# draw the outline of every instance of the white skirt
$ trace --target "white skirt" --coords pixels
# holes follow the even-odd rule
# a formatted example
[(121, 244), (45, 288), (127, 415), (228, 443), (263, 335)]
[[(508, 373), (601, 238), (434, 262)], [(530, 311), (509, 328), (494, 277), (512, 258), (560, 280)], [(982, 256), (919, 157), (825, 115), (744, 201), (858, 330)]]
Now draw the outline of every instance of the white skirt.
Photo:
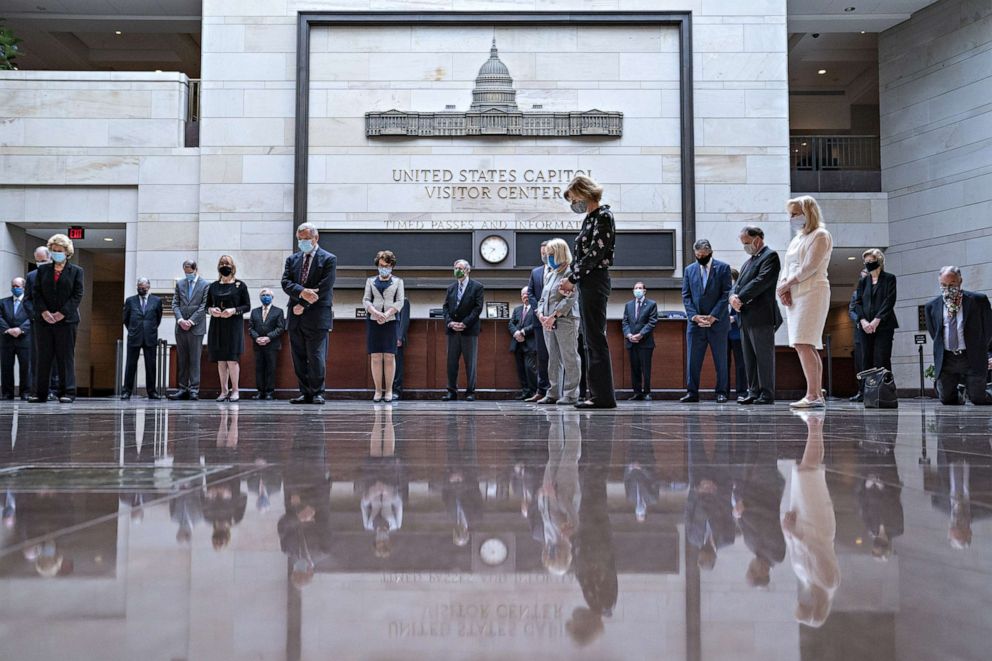
[(793, 297), (791, 306), (784, 306), (789, 337), (789, 344), (792, 348), (797, 344), (807, 344), (812, 345), (817, 349), (822, 349), (822, 336), (830, 306), (830, 290), (828, 282), (797, 295), (793, 287)]

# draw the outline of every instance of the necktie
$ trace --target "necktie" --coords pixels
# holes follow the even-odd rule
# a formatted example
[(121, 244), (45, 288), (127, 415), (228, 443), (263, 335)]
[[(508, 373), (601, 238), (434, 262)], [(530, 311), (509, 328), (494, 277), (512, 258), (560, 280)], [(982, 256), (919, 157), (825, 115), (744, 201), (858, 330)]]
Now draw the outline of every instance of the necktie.
[(262, 310), (262, 319), (263, 323), (266, 321), (269, 308), (268, 306), (264, 306)]
[(702, 275), (703, 286), (705, 290), (706, 285), (707, 287), (708, 277), (708, 271), (707, 267), (702, 267), (701, 265)]
[(146, 300), (145, 296), (140, 298), (141, 304), (141, 308), (142, 312), (145, 312), (146, 308)]
[(459, 284), (457, 292), (457, 299), (455, 303), (460, 304), (461, 301), (464, 293), (464, 286), (460, 284)]
[(192, 281), (188, 282), (188, 299), (191, 301), (193, 294), (193, 290), (195, 282), (196, 281)]
[(635, 304), (635, 319), (639, 318), (639, 311), (641, 304), (642, 303), (638, 300)]
[(523, 313), (521, 321), (522, 322), (525, 320), (529, 313), (529, 305), (525, 305), (523, 311)]
[(307, 281), (309, 274), (311, 262), (311, 257), (308, 253), (305, 257), (301, 273), (301, 283), (299, 284), (305, 285)]
[(948, 351), (955, 351), (959, 350), (958, 325), (958, 314), (951, 314), (949, 318), (948, 327), (948, 336), (946, 339), (946, 347)]
[(13, 310), (15, 318), (18, 313), (19, 308), (20, 304), (20, 300), (16, 298), (13, 301)]

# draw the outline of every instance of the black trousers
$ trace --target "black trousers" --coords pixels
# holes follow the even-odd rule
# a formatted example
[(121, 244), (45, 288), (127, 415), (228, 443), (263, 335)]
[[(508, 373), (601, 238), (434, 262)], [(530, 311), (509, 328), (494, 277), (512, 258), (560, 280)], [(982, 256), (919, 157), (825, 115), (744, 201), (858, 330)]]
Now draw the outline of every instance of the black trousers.
[(770, 325), (749, 326), (745, 325), (741, 330), (741, 347), (744, 365), (746, 372), (746, 382), (748, 393), (753, 396), (774, 400), (776, 387), (775, 380), (775, 327)]
[[(854, 333), (854, 344), (853, 355), (855, 374), (859, 373), (865, 369), (863, 345), (862, 340), (863, 333), (859, 328), (855, 328)], [(862, 386), (862, 383), (859, 379), (858, 384), (859, 392)]]
[(641, 394), (651, 394), (651, 366), (654, 347), (640, 347), (635, 344), (628, 349), (631, 369), (632, 385), (634, 393)]
[(533, 395), (537, 390), (539, 386), (538, 367), (538, 355), (536, 351), (527, 351), (522, 347), (518, 346), (514, 352), (519, 380), (522, 392), (526, 395)]
[[(894, 329), (879, 329), (873, 334), (866, 333), (859, 327), (856, 331), (860, 341), (862, 356), (862, 371), (873, 368), (882, 367), (891, 370), (891, 356), (894, 338)], [(860, 381), (860, 386), (863, 392), (864, 381)]]
[(271, 345), (264, 347), (256, 345), (254, 356), (255, 358), (255, 368), (256, 388), (259, 395), (270, 395), (274, 393), (275, 386), (276, 366), (276, 361), (279, 351)]
[(128, 346), (126, 354), (126, 364), (123, 390), (129, 394), (134, 393), (139, 353), (143, 353), (146, 385), (146, 390), (149, 395), (156, 393), (156, 356), (155, 345), (150, 346)]
[(325, 377), (328, 341), (328, 329), (311, 329), (298, 326), (289, 331), (294, 368), (298, 381), (300, 394), (307, 398), (323, 396), (325, 389)]
[(397, 346), (395, 357), (395, 369), (392, 389), (393, 395), (399, 395), (402, 391), (403, 385), (404, 352), (406, 343), (405, 342), (401, 345)]
[(612, 374), (612, 367), (607, 337), (607, 304), (611, 289), (611, 280), (607, 269), (597, 269), (582, 277), (578, 286), (581, 323), (585, 347), (589, 398), (596, 406), (615, 406), (616, 402)]
[(41, 321), (32, 333), (37, 337), (38, 355), (38, 368), (35, 381), (36, 394), (38, 398), (47, 399), (53, 365), (58, 373), (59, 379), (58, 396), (76, 397), (76, 390), (74, 353), (78, 324), (51, 324)]
[[(742, 396), (747, 392), (748, 388), (747, 374), (744, 362), (742, 343), (742, 339), (728, 339), (729, 345), (728, 352), (728, 356), (732, 362), (735, 373), (735, 384), (737, 395)], [(741, 333), (742, 338), (744, 333)]]
[(476, 387), (478, 340), (478, 336), (466, 336), (461, 333), (454, 333), (447, 336), (447, 390), (451, 393), (457, 393), (459, 357), (464, 361), (467, 385), (465, 394), (474, 394)]
[(546, 343), (542, 332), (539, 328), (535, 333), (537, 344), (536, 362), (537, 376), (537, 392), (546, 393), (550, 386), (548, 374), (549, 355)]
[(14, 363), (16, 358), (18, 366), (20, 390), (22, 396), (26, 396), (31, 390), (31, 348), (32, 344), (31, 333), (15, 339), (9, 336), (3, 336), (0, 340), (0, 383), (3, 397), (14, 397)]
[(587, 376), (586, 363), (585, 346), (583, 336), (580, 331), (577, 340), (577, 347), (580, 360), (580, 398), (585, 400), (587, 393)]
[[(30, 382), (32, 391), (37, 390), (38, 378), (38, 368), (39, 364), (38, 355), (38, 341), (36, 332), (30, 332), (30, 346), (31, 350), (30, 361)], [(50, 379), (50, 392), (59, 392), (59, 384), (57, 372), (53, 372)], [(36, 328), (45, 321), (32, 319), (32, 325)]]
[(959, 383), (964, 382), (970, 400), (975, 404), (992, 404), (988, 397), (986, 390), (987, 370), (974, 372), (969, 368), (968, 359), (965, 353), (956, 355), (945, 350), (943, 358), (941, 371), (936, 380), (935, 385), (938, 396), (942, 404), (952, 405), (961, 403), (958, 397), (957, 387)]

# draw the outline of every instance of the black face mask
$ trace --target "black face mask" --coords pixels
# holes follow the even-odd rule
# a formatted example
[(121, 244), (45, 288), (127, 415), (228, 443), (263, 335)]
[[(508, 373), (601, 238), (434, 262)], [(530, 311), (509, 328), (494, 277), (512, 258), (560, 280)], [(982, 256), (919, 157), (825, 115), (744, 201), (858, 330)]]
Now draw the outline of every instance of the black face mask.
[(138, 295), (142, 297), (146, 296), (148, 293), (149, 289), (145, 288), (138, 288), (137, 291)]
[(709, 254), (702, 257), (696, 257), (696, 261), (702, 266), (706, 266), (709, 262), (712, 256), (713, 255)]
[(866, 271), (871, 272), (877, 270), (880, 265), (877, 261), (875, 262), (865, 262), (864, 265)]
[(231, 276), (233, 272), (233, 267), (226, 265), (218, 267), (218, 271), (222, 276), (226, 277)]

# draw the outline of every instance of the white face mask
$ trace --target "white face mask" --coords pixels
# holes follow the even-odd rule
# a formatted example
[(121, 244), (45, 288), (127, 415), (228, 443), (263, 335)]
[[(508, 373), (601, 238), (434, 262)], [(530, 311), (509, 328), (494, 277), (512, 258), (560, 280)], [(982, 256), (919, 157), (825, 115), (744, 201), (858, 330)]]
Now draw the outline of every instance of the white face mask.
[(806, 224), (806, 217), (803, 213), (798, 215), (790, 218), (790, 228), (794, 234), (802, 231)]

